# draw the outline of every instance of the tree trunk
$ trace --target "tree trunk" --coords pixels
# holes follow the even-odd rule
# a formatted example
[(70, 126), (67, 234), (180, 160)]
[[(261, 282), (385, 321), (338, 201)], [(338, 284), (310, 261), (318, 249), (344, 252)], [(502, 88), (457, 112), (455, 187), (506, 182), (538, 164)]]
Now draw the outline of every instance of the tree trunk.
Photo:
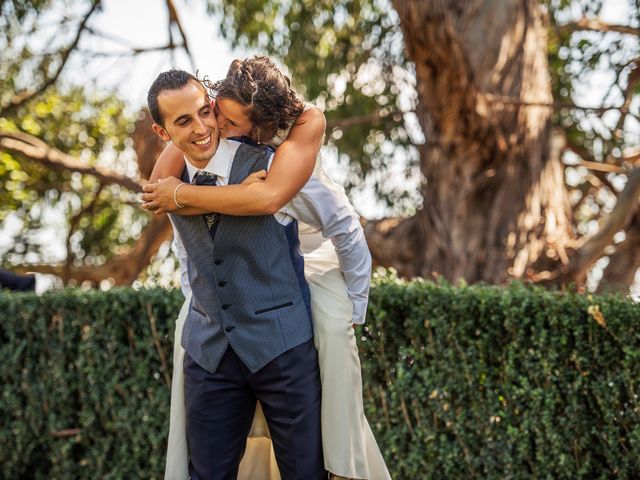
[(394, 267), (404, 276), (441, 274), (450, 281), (457, 281), (501, 283), (509, 277), (529, 277), (533, 275), (532, 264), (545, 258), (566, 262), (565, 246), (571, 242), (570, 210), (558, 148), (552, 148), (551, 134), (552, 94), (546, 52), (546, 26), (538, 0), (432, 0), (419, 2), (395, 0), (394, 4), (400, 17), (408, 57), (415, 63), (418, 89), (417, 114), (427, 141), (421, 149), (421, 169), (425, 178), (423, 207), (415, 217), (399, 222), (396, 228), (389, 228), (389, 221), (370, 222), (366, 228), (374, 258), (378, 263)]

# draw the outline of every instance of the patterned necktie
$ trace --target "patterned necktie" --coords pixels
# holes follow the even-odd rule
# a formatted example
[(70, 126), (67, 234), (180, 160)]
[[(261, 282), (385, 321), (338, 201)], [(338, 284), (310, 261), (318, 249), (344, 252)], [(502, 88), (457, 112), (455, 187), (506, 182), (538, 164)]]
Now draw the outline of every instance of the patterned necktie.
[[(195, 185), (206, 185), (211, 186), (217, 184), (217, 176), (209, 172), (201, 170), (198, 170), (192, 179), (191, 183)], [(219, 213), (211, 213), (209, 214), (204, 214), (203, 216), (206, 221), (210, 234), (214, 239), (217, 228), (220, 215)]]

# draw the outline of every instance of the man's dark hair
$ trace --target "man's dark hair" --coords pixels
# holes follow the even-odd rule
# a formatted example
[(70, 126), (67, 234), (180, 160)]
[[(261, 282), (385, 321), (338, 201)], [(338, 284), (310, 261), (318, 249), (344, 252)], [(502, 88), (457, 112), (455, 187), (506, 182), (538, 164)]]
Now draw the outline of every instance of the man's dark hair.
[(164, 119), (160, 111), (158, 103), (158, 97), (163, 91), (180, 89), (187, 85), (189, 81), (193, 80), (199, 82), (197, 78), (184, 70), (173, 69), (159, 74), (150, 87), (147, 96), (147, 102), (150, 113), (154, 122), (160, 125), (164, 126)]

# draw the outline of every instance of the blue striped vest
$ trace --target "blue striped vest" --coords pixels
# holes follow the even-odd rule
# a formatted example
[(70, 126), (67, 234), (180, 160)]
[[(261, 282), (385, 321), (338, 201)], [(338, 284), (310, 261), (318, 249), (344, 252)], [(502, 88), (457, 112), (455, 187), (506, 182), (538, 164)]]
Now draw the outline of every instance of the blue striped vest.
[[(178, 231), (188, 255), (187, 265), (190, 284), (193, 294), (182, 337), (182, 345), (195, 362), (210, 372), (215, 372), (226, 349), (230, 346), (251, 372), (255, 372), (283, 353), (313, 337), (309, 305), (309, 290), (304, 277), (304, 265), (300, 254), (296, 221), (284, 227), (272, 215), (258, 216), (221, 216), (213, 240), (202, 216), (186, 216), (172, 215), (173, 225)], [(231, 169), (229, 184), (239, 184), (249, 173), (266, 168), (271, 151), (242, 143), (237, 150)]]

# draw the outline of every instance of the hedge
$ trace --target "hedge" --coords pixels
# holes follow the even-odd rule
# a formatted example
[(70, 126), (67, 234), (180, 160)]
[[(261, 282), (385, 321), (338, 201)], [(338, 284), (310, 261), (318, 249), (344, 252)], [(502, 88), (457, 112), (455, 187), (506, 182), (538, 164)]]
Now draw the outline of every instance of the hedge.
[[(640, 425), (638, 398), (640, 371), (640, 306), (621, 296), (591, 296), (553, 292), (516, 283), (506, 287), (452, 285), (419, 281), (405, 282), (386, 276), (377, 279), (372, 290), (367, 327), (359, 329), (367, 415), (394, 479), (461, 478), (516, 479), (542, 478), (557, 479), (638, 478), (640, 474)], [(115, 289), (106, 292), (70, 290), (42, 295), (0, 293), (0, 378), (3, 386), (0, 401), (0, 477), (10, 479), (133, 479), (162, 478), (168, 423), (173, 323), (182, 301), (180, 291)]]

